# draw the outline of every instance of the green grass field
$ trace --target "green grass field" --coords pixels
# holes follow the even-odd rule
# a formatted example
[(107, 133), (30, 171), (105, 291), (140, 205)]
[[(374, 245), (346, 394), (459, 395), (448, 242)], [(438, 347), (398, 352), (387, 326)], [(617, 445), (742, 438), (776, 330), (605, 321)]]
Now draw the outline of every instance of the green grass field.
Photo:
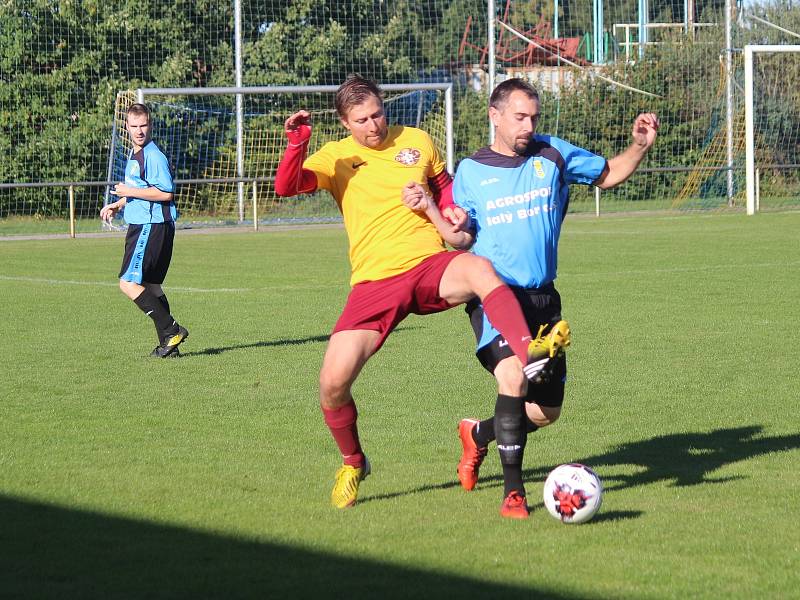
[[(12, 598), (478, 598), (798, 598), (800, 562), (800, 426), (798, 368), (800, 361), (800, 213), (657, 217), (568, 217), (562, 238), (558, 284), (573, 331), (567, 399), (560, 422), (529, 437), (525, 467), (531, 519), (511, 522), (498, 517), (503, 485), (496, 449), (491, 449), (475, 492), (461, 491), (454, 473), (460, 450), (455, 425), (464, 416), (489, 416), (494, 404), (494, 384), (472, 356), (472, 334), (463, 310), (407, 319), (368, 365), (355, 388), (363, 442), (374, 468), (355, 508), (339, 512), (327, 504), (339, 457), (317, 406), (317, 375), (328, 334), (348, 291), (346, 240), (341, 228), (220, 235), (179, 234), (167, 289), (174, 313), (192, 332), (179, 360), (159, 361), (145, 357), (156, 343), (152, 324), (116, 288), (123, 237), (0, 241), (0, 305), (3, 315), (0, 435), (0, 596)], [(606, 489), (602, 511), (586, 525), (565, 526), (548, 516), (541, 503), (542, 481), (556, 464), (586, 462), (603, 478)]]

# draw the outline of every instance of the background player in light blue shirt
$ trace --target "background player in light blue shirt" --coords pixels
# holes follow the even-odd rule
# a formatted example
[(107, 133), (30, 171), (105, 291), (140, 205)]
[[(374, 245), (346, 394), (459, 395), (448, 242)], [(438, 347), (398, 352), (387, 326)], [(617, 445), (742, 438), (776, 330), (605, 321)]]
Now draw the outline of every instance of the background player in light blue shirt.
[(149, 109), (143, 103), (129, 106), (126, 116), (126, 129), (133, 147), (125, 168), (125, 182), (117, 184), (111, 193), (120, 199), (103, 207), (100, 218), (110, 223), (117, 212), (124, 209), (123, 217), (128, 224), (123, 262), (119, 277), (120, 290), (154, 321), (159, 343), (150, 356), (162, 358), (179, 356), (178, 346), (188, 337), (188, 331), (172, 317), (168, 300), (161, 287), (171, 262), (177, 214), (174, 198), (174, 183), (168, 160), (151, 138), (151, 125)]
[[(636, 169), (656, 139), (659, 123), (654, 113), (639, 114), (633, 125), (633, 143), (622, 153), (608, 160), (556, 137), (534, 134), (541, 107), (536, 90), (524, 80), (509, 79), (497, 86), (490, 98), (489, 116), (495, 128), (495, 142), (459, 163), (452, 192), (462, 220), (443, 235), (452, 246), (473, 248), (474, 253), (489, 258), (501, 278), (512, 287), (541, 348), (541, 360), (525, 366), (525, 372), (534, 383), (529, 384), (519, 361), (508, 350), (508, 345), (485, 316), (480, 303), (472, 302), (467, 308), (477, 340), (477, 357), (499, 384), (494, 417), (486, 420), (464, 419), (458, 424), (463, 451), (457, 472), (463, 488), (473, 490), (490, 441), (497, 439), (505, 483), (501, 516), (524, 519), (529, 515), (522, 478), (522, 461), (527, 433), (554, 422), (560, 415), (566, 377), (566, 358), (563, 351), (570, 341), (569, 325), (561, 317), (561, 299), (553, 284), (556, 277), (558, 241), (569, 202), (569, 183), (592, 184), (607, 190), (625, 181)], [(410, 185), (404, 191), (404, 203), (414, 210), (438, 210), (420, 186)], [(528, 371), (537, 367), (536, 375)]]

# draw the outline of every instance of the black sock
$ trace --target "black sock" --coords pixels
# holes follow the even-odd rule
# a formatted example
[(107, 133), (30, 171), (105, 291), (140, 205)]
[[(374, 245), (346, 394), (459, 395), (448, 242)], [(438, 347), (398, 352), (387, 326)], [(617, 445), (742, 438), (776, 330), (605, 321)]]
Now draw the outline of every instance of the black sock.
[(490, 417), (490, 418), (480, 421), (472, 431), (472, 438), (478, 447), (487, 447), (491, 442), (495, 440), (494, 423), (494, 417)]
[(168, 314), (170, 314), (171, 323), (170, 327), (166, 330), (160, 330), (156, 327), (158, 334), (159, 339), (159, 343), (162, 343), (164, 339), (178, 332), (177, 323), (171, 315), (169, 302), (165, 294), (157, 298), (160, 302)]
[(508, 496), (511, 491), (515, 491), (524, 497), (526, 493), (522, 479), (522, 471), (521, 464), (511, 465), (502, 464), (504, 483), (504, 497)]
[[(485, 447), (495, 440), (494, 425), (494, 417), (490, 417), (490, 418), (480, 421), (472, 431), (472, 438), (478, 447)], [(540, 428), (534, 422), (529, 419), (526, 419), (527, 434), (537, 431)]]
[[(145, 289), (133, 302), (147, 315), (152, 319), (158, 332), (167, 334), (177, 327), (175, 322), (160, 300), (153, 295), (149, 290)], [(164, 336), (161, 335), (162, 341)]]
[(501, 463), (503, 468), (505, 489), (504, 493), (505, 497), (512, 491), (517, 491), (522, 495), (526, 495), (522, 479), (522, 464), (527, 435), (526, 428), (527, 417), (525, 411), (525, 397), (516, 397), (499, 394), (496, 401), (494, 426)]
[(166, 311), (166, 312), (171, 314), (170, 311), (170, 306), (167, 298), (165, 294), (162, 295), (158, 297), (158, 301), (159, 300)]

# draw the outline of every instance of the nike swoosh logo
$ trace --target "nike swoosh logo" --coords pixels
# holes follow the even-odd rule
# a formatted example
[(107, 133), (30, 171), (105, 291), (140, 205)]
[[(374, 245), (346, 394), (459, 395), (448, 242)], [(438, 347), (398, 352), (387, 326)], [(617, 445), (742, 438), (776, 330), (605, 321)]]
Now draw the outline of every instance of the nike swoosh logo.
[(363, 162), (356, 163), (352, 163), (352, 167), (354, 170), (359, 168), (361, 166), (366, 164), (366, 161), (361, 161)]

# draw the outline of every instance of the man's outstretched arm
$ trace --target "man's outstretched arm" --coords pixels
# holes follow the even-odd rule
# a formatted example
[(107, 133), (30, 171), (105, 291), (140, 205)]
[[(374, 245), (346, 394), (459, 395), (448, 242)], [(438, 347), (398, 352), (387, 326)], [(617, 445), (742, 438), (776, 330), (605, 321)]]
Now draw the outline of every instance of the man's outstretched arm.
[(312, 171), (302, 168), (311, 134), (311, 120), (310, 115), (307, 111), (301, 110), (288, 118), (285, 122), (284, 131), (288, 141), (287, 147), (277, 169), (275, 176), (275, 191), (280, 196), (292, 196), (303, 193), (309, 193), (317, 190), (317, 181), (316, 174)]
[(620, 154), (608, 160), (606, 167), (594, 184), (601, 189), (610, 189), (626, 181), (636, 170), (655, 141), (659, 125), (658, 117), (653, 113), (643, 113), (638, 115), (634, 123), (632, 133), (633, 141), (629, 147)]

